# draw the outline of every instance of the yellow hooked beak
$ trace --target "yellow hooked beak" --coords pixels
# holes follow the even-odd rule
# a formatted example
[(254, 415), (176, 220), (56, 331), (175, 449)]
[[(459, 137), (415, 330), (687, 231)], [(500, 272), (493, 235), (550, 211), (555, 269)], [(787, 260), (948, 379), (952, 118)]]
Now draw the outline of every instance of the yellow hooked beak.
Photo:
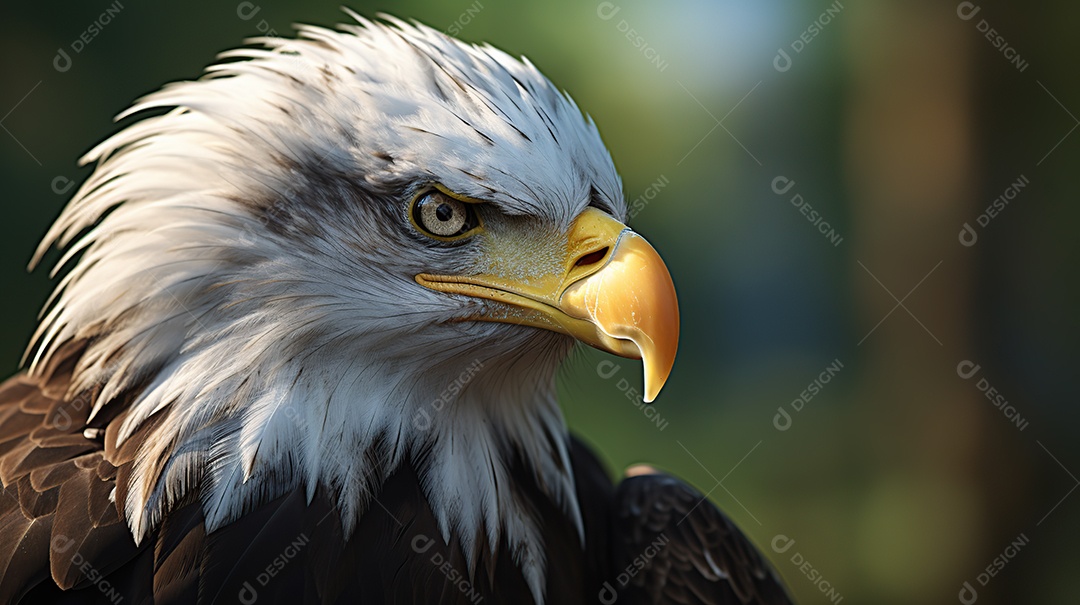
[(433, 290), (482, 298), (502, 303), (496, 311), (468, 319), (512, 323), (547, 329), (572, 336), (599, 349), (628, 358), (643, 359), (645, 377), (644, 400), (650, 402), (654, 400), (669, 376), (676, 353), (679, 330), (678, 304), (671, 277), (661, 258), (647, 241), (620, 222), (593, 208), (587, 208), (572, 224), (560, 270), (543, 275), (517, 276), (486, 274), (463, 276), (420, 274), (415, 278), (418, 283)]

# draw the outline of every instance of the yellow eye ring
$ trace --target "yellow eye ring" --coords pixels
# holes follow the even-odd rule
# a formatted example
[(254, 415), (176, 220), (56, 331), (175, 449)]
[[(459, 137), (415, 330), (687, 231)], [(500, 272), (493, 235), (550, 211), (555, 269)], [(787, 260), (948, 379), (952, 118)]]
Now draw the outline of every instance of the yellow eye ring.
[(410, 221), (417, 230), (428, 237), (442, 241), (457, 241), (473, 235), (481, 229), (482, 225), (474, 207), (474, 203), (456, 198), (441, 188), (432, 188), (422, 192), (414, 198), (409, 211)]

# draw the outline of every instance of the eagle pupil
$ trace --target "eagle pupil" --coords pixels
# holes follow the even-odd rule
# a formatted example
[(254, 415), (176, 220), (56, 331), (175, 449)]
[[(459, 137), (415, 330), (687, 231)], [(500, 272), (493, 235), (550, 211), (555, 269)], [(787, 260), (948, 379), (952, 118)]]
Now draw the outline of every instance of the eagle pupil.
[(444, 222), (450, 220), (453, 216), (453, 208), (448, 204), (440, 204), (436, 209), (436, 216), (439, 221)]
[(415, 200), (413, 207), (413, 222), (424, 234), (438, 238), (454, 238), (466, 233), (475, 226), (475, 218), (465, 203), (439, 192), (428, 192)]

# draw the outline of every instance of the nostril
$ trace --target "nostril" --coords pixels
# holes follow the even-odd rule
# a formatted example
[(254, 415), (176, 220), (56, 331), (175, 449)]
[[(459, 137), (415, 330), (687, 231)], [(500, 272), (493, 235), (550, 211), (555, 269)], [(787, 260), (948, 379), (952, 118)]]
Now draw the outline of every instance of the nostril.
[(577, 260), (575, 264), (577, 266), (587, 266), (599, 262), (608, 254), (609, 247), (604, 248), (584, 255)]

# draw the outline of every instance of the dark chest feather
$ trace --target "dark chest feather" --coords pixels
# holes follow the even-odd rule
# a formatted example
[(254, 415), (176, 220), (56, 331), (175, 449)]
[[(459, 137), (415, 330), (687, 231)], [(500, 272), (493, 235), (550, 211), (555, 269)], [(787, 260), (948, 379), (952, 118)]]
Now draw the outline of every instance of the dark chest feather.
[[(188, 502), (174, 509), (143, 544), (136, 546), (109, 495), (126, 466), (105, 462), (100, 442), (83, 437), (87, 411), (25, 377), (15, 377), (0, 387), (0, 477), (6, 486), (0, 496), (0, 602), (51, 603), (481, 603), (532, 603), (524, 577), (503, 543), (493, 554), (486, 547), (470, 569), (457, 535), (445, 543), (411, 465), (405, 465), (387, 480), (347, 541), (333, 501), (320, 491), (310, 504), (299, 489), (265, 504), (208, 535), (199, 503)], [(515, 483), (541, 523), (547, 556), (548, 603), (579, 603), (587, 593), (595, 594), (606, 573), (602, 558), (586, 555), (574, 525), (523, 476)], [(584, 511), (591, 547), (606, 544), (605, 515), (592, 512), (606, 507), (611, 488), (601, 470), (582, 468), (587, 499), (599, 505)]]
[[(153, 416), (121, 447), (115, 447), (115, 432), (124, 412), (100, 415), (87, 425), (91, 396), (65, 397), (77, 348), (36, 377), (14, 376), (0, 387), (0, 603), (122, 603), (126, 604), (295, 603), (405, 604), (534, 603), (525, 578), (504, 542), (492, 552), (483, 547), (475, 561), (467, 561), (458, 535), (444, 542), (412, 463), (406, 463), (388, 477), (346, 540), (335, 500), (320, 490), (310, 503), (299, 489), (261, 505), (231, 523), (208, 534), (199, 502), (179, 502), (138, 547), (111, 496), (122, 503), (139, 443), (155, 429)], [(546, 558), (545, 593), (549, 605), (587, 603), (790, 604), (778, 576), (739, 530), (695, 489), (665, 474), (627, 478), (616, 490), (591, 451), (571, 438), (571, 463), (585, 530), (584, 546), (575, 526), (526, 473), (513, 473), (512, 486), (540, 529)]]

